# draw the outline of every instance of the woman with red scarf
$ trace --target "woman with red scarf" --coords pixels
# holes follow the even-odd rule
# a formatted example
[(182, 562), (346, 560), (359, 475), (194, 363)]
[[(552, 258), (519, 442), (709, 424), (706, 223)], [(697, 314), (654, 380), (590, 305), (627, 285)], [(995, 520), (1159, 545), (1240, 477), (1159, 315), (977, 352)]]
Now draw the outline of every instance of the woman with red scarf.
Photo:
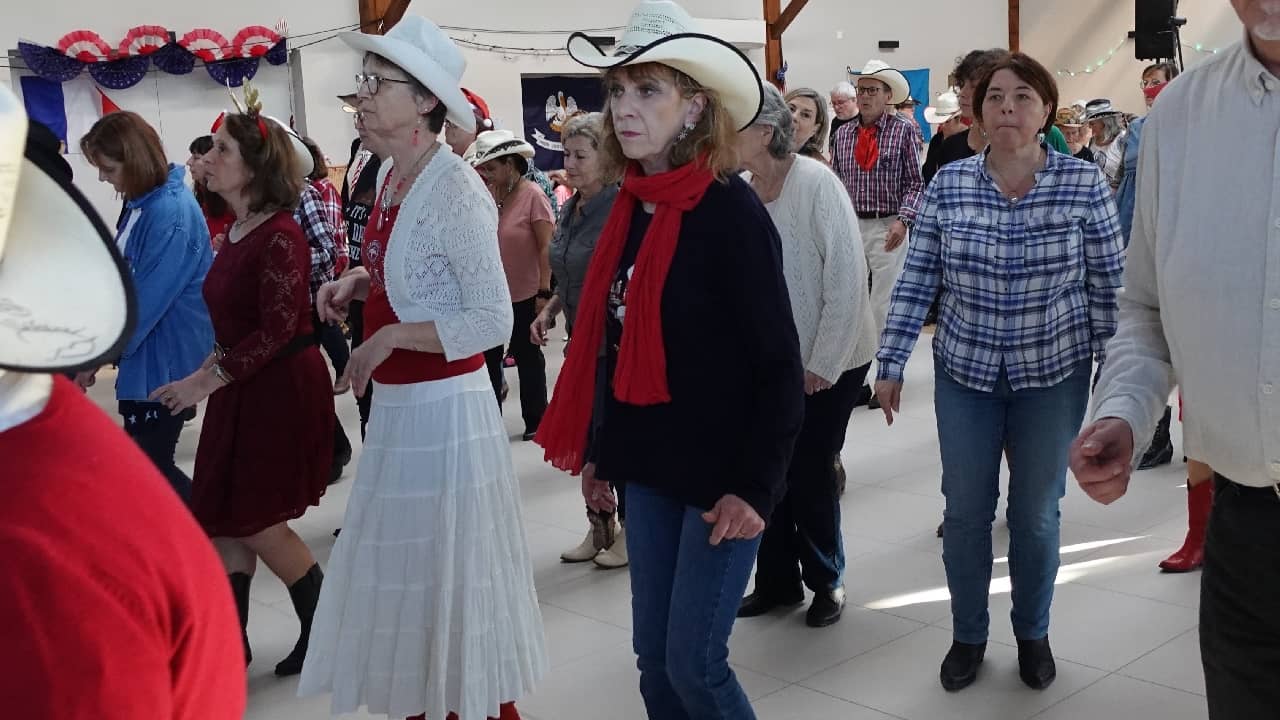
[(803, 367), (782, 266), (779, 235), (757, 195), (736, 173), (735, 131), (751, 124), (761, 105), (760, 79), (749, 61), (730, 44), (700, 33), (690, 16), (674, 2), (642, 2), (611, 56), (580, 32), (570, 37), (567, 50), (576, 61), (605, 72), (604, 157), (625, 164), (623, 183), (589, 265), (575, 323), (573, 344), (536, 438), (555, 467), (582, 474), (585, 500), (595, 510), (609, 510), (616, 504), (607, 481), (626, 485), (634, 638), (642, 693), (649, 717), (664, 720), (754, 719), (750, 705), (727, 662), (727, 643), (765, 524), (785, 489), (785, 475), (803, 414)]

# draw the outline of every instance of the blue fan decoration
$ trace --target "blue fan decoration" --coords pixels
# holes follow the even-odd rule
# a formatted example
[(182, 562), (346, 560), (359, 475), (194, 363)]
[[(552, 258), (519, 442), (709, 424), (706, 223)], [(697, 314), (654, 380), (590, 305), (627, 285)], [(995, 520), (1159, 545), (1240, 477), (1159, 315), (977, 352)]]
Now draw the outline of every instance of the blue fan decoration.
[(19, 49), (26, 65), (35, 74), (43, 79), (58, 83), (66, 82), (78, 76), (84, 68), (84, 64), (77, 59), (68, 56), (53, 48), (26, 42), (19, 42)]
[(244, 81), (252, 79), (257, 73), (259, 67), (258, 58), (243, 58), (206, 63), (206, 68), (210, 77), (221, 85), (233, 87), (240, 87)]
[(88, 65), (89, 73), (98, 84), (109, 89), (120, 90), (132, 87), (141, 82), (148, 72), (151, 64), (150, 60), (144, 56), (129, 57), (107, 62), (92, 63)]

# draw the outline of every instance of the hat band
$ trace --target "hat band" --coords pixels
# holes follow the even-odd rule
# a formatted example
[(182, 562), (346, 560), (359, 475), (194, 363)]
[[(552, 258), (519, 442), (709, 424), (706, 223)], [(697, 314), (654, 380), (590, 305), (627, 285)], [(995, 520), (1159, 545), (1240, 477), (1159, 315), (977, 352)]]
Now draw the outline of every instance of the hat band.
[(509, 140), (499, 144), (481, 155), (482, 158), (490, 158), (495, 156), (504, 151), (519, 148), (523, 143), (517, 140)]

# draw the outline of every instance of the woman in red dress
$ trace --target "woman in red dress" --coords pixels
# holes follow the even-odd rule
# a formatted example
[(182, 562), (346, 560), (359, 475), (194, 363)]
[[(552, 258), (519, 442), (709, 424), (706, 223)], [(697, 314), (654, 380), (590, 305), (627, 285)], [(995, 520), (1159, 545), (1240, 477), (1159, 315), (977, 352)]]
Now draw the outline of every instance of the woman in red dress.
[[(203, 285), (217, 344), (202, 370), (158, 390), (153, 397), (177, 412), (209, 397), (195, 463), (192, 511), (214, 542), (229, 573), (243, 629), (247, 621), (249, 587), (259, 556), (286, 585), (301, 624), (301, 635), (292, 653), (275, 667), (277, 676), (300, 673), (323, 574), (307, 546), (286, 524), (318, 503), (328, 483), (333, 432), (332, 397), (328, 369), (316, 346), (308, 285), (310, 262), (309, 247), (291, 212), (301, 193), (302, 175), (290, 136), (282, 126), (260, 118), (252, 105), (247, 114), (228, 114), (215, 123), (214, 148), (202, 158), (208, 188), (225, 198), (237, 218)], [(245, 636), (246, 662), (252, 658)]]

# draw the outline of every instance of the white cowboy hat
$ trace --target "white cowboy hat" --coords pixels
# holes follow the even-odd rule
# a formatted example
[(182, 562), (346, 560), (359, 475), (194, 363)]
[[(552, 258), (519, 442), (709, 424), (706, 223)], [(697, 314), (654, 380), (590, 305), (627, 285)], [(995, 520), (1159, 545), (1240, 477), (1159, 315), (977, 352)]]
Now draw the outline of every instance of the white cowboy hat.
[(612, 55), (607, 54), (584, 33), (578, 32), (570, 36), (567, 45), (568, 54), (580, 64), (601, 70), (639, 63), (659, 63), (680, 71), (703, 85), (717, 91), (726, 110), (737, 129), (744, 129), (753, 123), (760, 110), (762, 102), (761, 79), (756, 69), (743, 53), (728, 42), (701, 32), (696, 22), (683, 7), (670, 0), (644, 0), (634, 9), (626, 29), (617, 43)]
[(117, 250), (112, 235), (90, 204), (69, 182), (60, 179), (49, 158), (39, 152), (24, 153), (28, 122), (23, 106), (7, 86), (0, 86), (0, 369), (30, 372), (69, 371), (98, 366), (117, 358), (136, 324), (136, 306), (128, 269)]
[(279, 119), (268, 115), (263, 115), (264, 118), (275, 123), (284, 129), (289, 138), (296, 159), (302, 172), (301, 177), (308, 177), (315, 171), (314, 158), (309, 149), (295, 130)]
[(960, 112), (958, 97), (954, 91), (947, 91), (938, 95), (934, 105), (926, 107), (924, 114), (926, 121), (931, 124), (942, 124), (949, 120)]
[(516, 136), (510, 130), (491, 130), (479, 134), (476, 140), (464, 154), (464, 159), (475, 167), (497, 158), (509, 155), (517, 155), (528, 160), (535, 156), (535, 149), (523, 139)]
[(356, 51), (373, 53), (398, 66), (428, 89), (446, 107), (448, 121), (469, 132), (475, 131), (475, 117), (470, 105), (459, 86), (467, 64), (460, 51), (447, 34), (431, 21), (418, 15), (407, 15), (383, 36), (371, 35), (358, 32), (344, 32), (338, 36)]
[(903, 73), (880, 60), (873, 59), (868, 62), (861, 72), (856, 75), (860, 77), (869, 77), (882, 82), (890, 88), (889, 103), (895, 105), (903, 101), (910, 96), (910, 89), (908, 81)]

